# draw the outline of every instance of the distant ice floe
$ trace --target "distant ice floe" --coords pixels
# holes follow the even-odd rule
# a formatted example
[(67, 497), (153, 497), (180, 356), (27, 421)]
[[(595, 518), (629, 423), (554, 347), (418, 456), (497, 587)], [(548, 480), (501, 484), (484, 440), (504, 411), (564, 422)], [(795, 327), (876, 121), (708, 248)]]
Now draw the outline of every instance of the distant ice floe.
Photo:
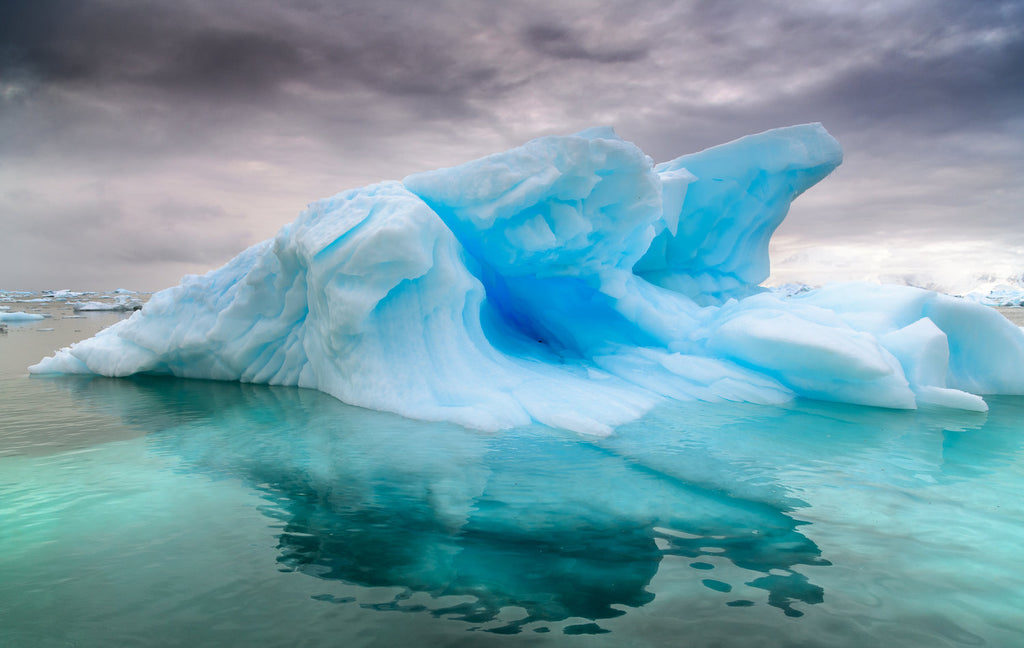
[(100, 301), (72, 302), (71, 305), (75, 312), (88, 311), (133, 311), (141, 309), (144, 303), (143, 301), (129, 294), (118, 294), (113, 301)]
[(772, 292), (782, 297), (792, 297), (810, 292), (816, 288), (807, 284), (799, 283), (785, 283), (778, 286), (774, 286), (770, 288)]
[(0, 311), (0, 322), (22, 322), (42, 320), (46, 317), (40, 314), (36, 314), (19, 311)]
[(1006, 307), (1024, 307), (1024, 287), (1016, 286), (1018, 287), (1002, 285), (992, 289), (987, 294), (977, 293), (971, 293), (966, 296), (969, 299), (989, 306)]
[(36, 297), (37, 293), (29, 291), (22, 291), (0, 290), (0, 302), (19, 302), (25, 299), (31, 299)]
[(29, 368), (34, 373), (91, 373), (114, 376), (148, 373), (315, 388), (353, 405), (491, 430), (536, 422), (586, 433), (606, 434), (666, 399), (782, 403), (798, 396), (890, 408), (938, 406), (985, 411), (982, 394), (1024, 394), (1024, 332), (982, 304), (911, 287), (852, 284), (772, 292), (760, 286), (769, 276), (768, 242), (794, 199), (842, 162), (842, 149), (819, 123), (768, 131), (655, 166), (640, 149), (604, 128), (564, 137), (548, 137), (465, 164), (353, 190), (314, 203), (274, 238), (249, 248), (223, 267), (161, 292), (130, 318)]
[[(999, 286), (985, 291), (973, 291), (963, 295), (965, 299), (988, 306), (1007, 308), (1024, 308), (1024, 287), (1019, 287), (1004, 285)], [(801, 283), (785, 283), (769, 288), (772, 292), (783, 297), (791, 297), (813, 291), (816, 287)]]
[[(25, 291), (8, 291), (0, 290), (0, 302), (15, 303), (46, 304), (69, 304), (74, 311), (129, 311), (140, 310), (149, 294), (123, 289), (116, 289), (108, 293), (91, 291), (73, 291), (64, 289), (62, 290), (44, 290), (39, 292)], [(0, 311), (9, 310), (10, 306), (2, 305)]]

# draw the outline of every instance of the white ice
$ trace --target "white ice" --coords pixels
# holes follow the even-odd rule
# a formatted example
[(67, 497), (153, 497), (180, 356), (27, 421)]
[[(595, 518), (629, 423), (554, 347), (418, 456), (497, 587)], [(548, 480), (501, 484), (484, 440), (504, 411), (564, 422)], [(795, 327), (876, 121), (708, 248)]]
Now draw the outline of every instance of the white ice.
[(465, 164), (353, 190), (314, 203), (274, 238), (252, 247), (223, 267), (157, 294), (134, 316), (29, 368), (33, 373), (60, 372), (125, 376), (141, 372), (316, 388), (356, 405), (491, 430), (533, 422), (601, 435), (668, 398), (781, 403), (798, 396), (894, 408), (941, 406), (984, 411), (983, 393), (1024, 393), (1024, 333), (987, 307), (913, 288), (860, 284), (815, 291), (785, 299), (759, 286), (769, 274), (768, 241), (795, 197), (829, 174), (842, 160), (841, 148), (819, 123), (768, 131), (658, 165), (607, 128), (540, 140)]
[(100, 301), (70, 302), (74, 312), (87, 311), (129, 311), (138, 310), (144, 305), (142, 301), (128, 294), (117, 294), (113, 301), (108, 302)]
[(967, 298), (990, 306), (1013, 307), (1024, 307), (1024, 287), (1018, 286), (1014, 286), (1002, 284), (997, 286), (986, 293), (975, 292), (967, 295)]
[(0, 322), (14, 322), (35, 321), (44, 319), (44, 316), (40, 314), (35, 314), (18, 311), (5, 311), (0, 311)]

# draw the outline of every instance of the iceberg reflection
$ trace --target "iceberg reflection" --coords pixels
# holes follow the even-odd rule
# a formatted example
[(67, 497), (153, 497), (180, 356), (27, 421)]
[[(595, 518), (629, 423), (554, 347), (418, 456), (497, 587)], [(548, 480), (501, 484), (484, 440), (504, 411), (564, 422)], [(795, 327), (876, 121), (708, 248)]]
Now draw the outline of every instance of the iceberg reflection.
[[(405, 591), (389, 602), (368, 604), (379, 609), (417, 611), (427, 608), (403, 603), (415, 592), (435, 598), (458, 596), (456, 604), (429, 608), (434, 615), (464, 620), (498, 632), (517, 632), (526, 624), (577, 619), (601, 620), (618, 616), (655, 599), (649, 586), (665, 556), (692, 558), (692, 579), (722, 593), (745, 583), (723, 583), (701, 558), (715, 556), (755, 575), (744, 584), (767, 591), (763, 600), (727, 596), (722, 602), (736, 606), (767, 603), (797, 617), (793, 603), (820, 604), (825, 594), (800, 567), (829, 564), (819, 547), (801, 531), (793, 512), (802, 505), (773, 480), (751, 480), (748, 467), (730, 464), (695, 444), (675, 453), (670, 447), (692, 436), (686, 429), (653, 421), (623, 444), (618, 437), (596, 439), (531, 427), (491, 434), (450, 425), (424, 424), (393, 415), (350, 407), (317, 391), (143, 376), (125, 380), (68, 376), (52, 379), (70, 388), (79, 402), (144, 428), (151, 451), (180, 458), (182, 470), (231, 479), (257, 490), (267, 503), (263, 510), (279, 530), (278, 568), (366, 587), (399, 587)], [(692, 411), (714, 415), (694, 426), (746, 426), (750, 412), (780, 412), (769, 408), (749, 409), (693, 404)], [(494, 625), (516, 607), (520, 618)], [(715, 479), (694, 468), (713, 464)], [(601, 631), (596, 624), (584, 624), (576, 632)], [(324, 601), (348, 602), (325, 594)]]

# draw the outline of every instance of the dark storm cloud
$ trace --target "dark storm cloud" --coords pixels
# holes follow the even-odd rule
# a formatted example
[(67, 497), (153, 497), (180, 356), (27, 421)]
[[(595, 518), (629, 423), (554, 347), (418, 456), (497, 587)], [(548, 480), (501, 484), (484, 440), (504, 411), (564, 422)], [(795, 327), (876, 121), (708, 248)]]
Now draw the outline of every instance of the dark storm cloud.
[(206, 95), (224, 95), (240, 98), (263, 95), (272, 91), (286, 79), (302, 78), (305, 67), (303, 52), (285, 40), (267, 34), (225, 29), (207, 29), (188, 34), (181, 38), (163, 65), (152, 72), (144, 81), (173, 91), (177, 86)]
[(452, 19), (438, 20), (431, 12), (382, 3), (331, 4), (322, 10), (283, 8), (274, 3), (173, 3), (140, 5), (114, 2), (15, 2), (0, 4), (1, 56), (0, 61), (0, 125), (10, 154), (86, 155), (93, 163), (117, 165), (150, 152), (160, 157), (204, 150), (210, 158), (229, 148), (251, 148), (255, 133), (314, 133), (321, 139), (345, 142), (350, 148), (382, 131), (399, 132), (421, 121), (468, 119), (478, 113), (472, 98), (500, 92), (516, 80), (500, 79), (494, 64), (478, 51), (484, 46), (466, 44), (450, 31)]
[(911, 127), (932, 131), (990, 123), (1019, 117), (1024, 109), (1024, 35), (1017, 34), (1014, 40), (993, 48), (972, 44), (956, 50), (913, 56), (897, 51), (886, 52), (875, 64), (853, 70), (821, 88), (816, 103), (830, 103), (839, 114), (855, 123), (878, 126), (880, 121), (900, 121)]
[(885, 25), (879, 20), (859, 20), (846, 28), (847, 43), (858, 58), (808, 93), (805, 99), (809, 105), (827, 109), (838, 118), (861, 127), (883, 128), (892, 123), (927, 132), (976, 126), (989, 128), (993, 122), (1014, 119), (1024, 113), (1024, 14), (1016, 7), (994, 3), (936, 3), (931, 11), (918, 11), (886, 16)]
[(895, 129), (928, 132), (980, 123), (986, 129), (993, 120), (1012, 120), (1024, 112), (1024, 16), (1021, 3), (935, 2), (867, 5), (861, 10), (842, 9), (843, 4), (761, 3), (757, 11), (742, 2), (699, 3), (678, 16), (672, 25), (687, 25), (685, 45), (672, 59), (680, 68), (677, 80), (680, 87), (697, 87), (712, 78), (731, 82), (738, 94), (737, 100), (714, 104), (699, 95), (693, 103), (668, 107), (706, 125), (708, 144), (728, 125), (761, 129), (796, 121), (819, 120), (842, 133), (866, 128), (878, 131)]
[(450, 46), (455, 35), (443, 32), (444, 23), (432, 23), (429, 14), (394, 5), (391, 15), (379, 7), (374, 11), (360, 10), (361, 2), (338, 5), (325, 18), (335, 21), (329, 29), (318, 23), (318, 16), (297, 11), (294, 20), (277, 20), (282, 9), (271, 5), (219, 3), (195, 6), (186, 3), (142, 6), (130, 3), (14, 0), (0, 7), (0, 38), (5, 45), (1, 71), (6, 76), (29, 76), (44, 84), (71, 84), (79, 86), (129, 85), (175, 94), (182, 91), (197, 92), (211, 98), (253, 99), (253, 95), (271, 95), (286, 83), (323, 83), (336, 88), (355, 81), (385, 92), (414, 95), (463, 93), (487, 84), (495, 70), (476, 63), (472, 52), (460, 53)]
[(220, 83), (234, 76), (260, 86), (294, 69), (295, 53), (288, 44), (263, 34), (204, 27), (191, 22), (197, 18), (171, 6), (122, 4), (105, 2), (67, 2), (63, 0), (12, 0), (0, 7), (0, 37), (6, 45), (2, 71), (8, 75), (26, 75), (44, 84), (101, 85), (116, 83), (147, 85), (166, 83), (172, 87), (182, 82), (215, 91), (220, 89)]
[[(118, 178), (106, 199), (117, 214), (137, 213), (141, 222), (160, 223), (160, 204), (195, 213), (248, 213), (271, 177), (278, 187), (325, 192), (473, 157), (534, 137), (608, 123), (659, 161), (756, 131), (800, 122), (822, 121), (847, 148), (847, 162), (829, 184), (842, 200), (824, 210), (807, 235), (874, 233), (901, 211), (908, 228), (935, 218), (933, 230), (962, 227), (947, 207), (987, 213), (987, 233), (1007, 224), (1016, 192), (1009, 178), (1024, 170), (1021, 151), (998, 144), (1024, 137), (1024, 2), (941, 1), (808, 3), (779, 0), (664, 3), (643, 0), (482, 2), (459, 0), (315, 2), (242, 1), (6, 0), (0, 4), (0, 162), (7, 165), (9, 184), (51, 173), (59, 191), (94, 177)], [(102, 219), (102, 210), (54, 203), (51, 210), (80, 228), (79, 212), (107, 231), (129, 231), (132, 245), (172, 260), (210, 260), (240, 236), (243, 221), (217, 218), (174, 226), (173, 246), (186, 246), (188, 227), (225, 227), (217, 246), (185, 252), (153, 250), (129, 218)], [(132, 183), (146, 183), (148, 204), (127, 206)], [(256, 181), (246, 164), (265, 161), (275, 171)], [(867, 210), (857, 191), (887, 198)], [(7, 199), (3, 220), (21, 208)], [(288, 198), (299, 206), (316, 193)]]
[(619, 63), (636, 61), (645, 57), (648, 51), (641, 47), (613, 48), (598, 46), (587, 46), (580, 42), (579, 37), (570, 30), (562, 26), (542, 24), (535, 24), (526, 28), (524, 36), (527, 44), (545, 55), (563, 59), (580, 59), (600, 63)]
[(43, 83), (105, 83), (114, 80), (144, 77), (149, 72), (155, 57), (167, 48), (166, 34), (183, 29), (176, 14), (158, 6), (124, 5), (101, 2), (76, 2), (72, 0), (10, 0), (0, 5), (0, 42), (4, 42), (4, 56), (0, 63), (0, 71), (7, 75), (27, 75)]
[[(497, 98), (536, 74), (545, 58), (600, 64), (637, 63), (629, 72), (597, 67), (585, 75), (627, 81), (656, 49), (664, 55), (666, 88), (681, 88), (707, 80), (732, 79), (745, 86), (751, 110), (779, 103), (780, 86), (819, 71), (825, 78), (789, 94), (788, 99), (834, 109), (846, 116), (895, 118), (924, 111), (959, 115), (959, 105), (970, 106), (980, 118), (1002, 118), (1018, 109), (1024, 93), (1024, 20), (1019, 3), (926, 2), (891, 10), (840, 11), (798, 3), (696, 2), (667, 11), (654, 4), (632, 3), (635, 16), (653, 15), (654, 19), (625, 26), (617, 20), (625, 4), (566, 3), (536, 19), (539, 7), (511, 2), (483, 12), (470, 3), (346, 3), (282, 7), (272, 3), (139, 3), (9, 0), (0, 7), (0, 38), (4, 76), (29, 75), (44, 84), (70, 84), (91, 88), (120, 84), (145, 88), (175, 96), (184, 90), (211, 99), (271, 99), (287, 84), (308, 84), (340, 90), (356, 85), (406, 98), (412, 105), (430, 95), (447, 97), (449, 104), (466, 97)], [(743, 116), (744, 110), (733, 105), (724, 112)], [(486, 28), (486, 39), (472, 39)]]

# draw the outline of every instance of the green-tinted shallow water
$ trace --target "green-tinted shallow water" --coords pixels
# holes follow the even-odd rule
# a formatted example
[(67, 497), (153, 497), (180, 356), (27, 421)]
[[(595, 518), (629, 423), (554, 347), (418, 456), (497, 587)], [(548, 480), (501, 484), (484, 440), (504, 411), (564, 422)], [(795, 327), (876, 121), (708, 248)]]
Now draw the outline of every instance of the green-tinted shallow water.
[[(602, 440), (538, 428), (487, 434), (348, 407), (327, 396), (306, 390), (172, 379), (30, 378), (5, 364), (0, 391), (0, 646), (355, 646), (532, 644), (640, 646), (1024, 646), (1024, 458), (1024, 398), (991, 398), (988, 415), (935, 410), (901, 412), (806, 402), (783, 408), (693, 403), (668, 406)], [(38, 344), (26, 329), (0, 343)]]

